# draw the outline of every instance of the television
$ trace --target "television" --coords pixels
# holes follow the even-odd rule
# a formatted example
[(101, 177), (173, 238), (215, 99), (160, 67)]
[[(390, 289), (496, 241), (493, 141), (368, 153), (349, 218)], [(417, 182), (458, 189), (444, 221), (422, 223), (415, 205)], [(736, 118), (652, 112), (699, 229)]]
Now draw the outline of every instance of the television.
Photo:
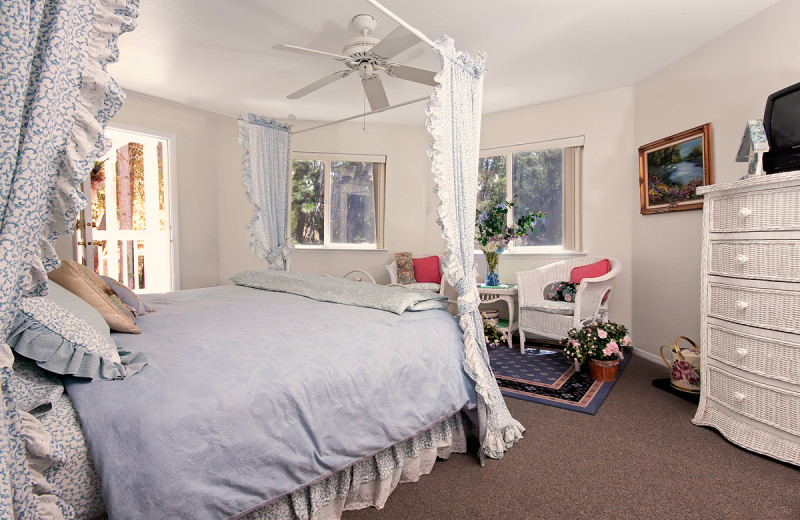
[(769, 174), (790, 171), (800, 170), (800, 82), (771, 94), (767, 99), (763, 121), (766, 136), (770, 149), (763, 157), (763, 166), (765, 173)]

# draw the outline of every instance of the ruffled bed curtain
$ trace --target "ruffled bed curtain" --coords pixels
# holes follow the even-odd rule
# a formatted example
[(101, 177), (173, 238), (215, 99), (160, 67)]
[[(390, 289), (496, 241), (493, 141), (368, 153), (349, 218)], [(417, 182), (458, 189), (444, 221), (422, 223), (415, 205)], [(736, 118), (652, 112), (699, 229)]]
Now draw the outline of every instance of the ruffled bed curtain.
[(247, 199), (253, 204), (254, 210), (253, 216), (248, 225), (251, 251), (268, 262), (271, 269), (288, 270), (288, 261), (293, 249), (287, 237), (287, 209), (290, 185), (289, 178), (290, 164), (290, 130), (287, 125), (272, 119), (252, 114), (239, 117), (239, 142), (245, 150), (242, 171), (242, 183), (245, 189)]
[(475, 282), (477, 275), (474, 263), (474, 234), (479, 153), (481, 107), (481, 78), (485, 70), (483, 64), (462, 52), (456, 52), (452, 39), (445, 36), (435, 42), (434, 51), (441, 59), (441, 71), (435, 79), (439, 82), (426, 106), (426, 127), (435, 140), (427, 150), (435, 178), (435, 189), (441, 200), (438, 210), (439, 222), (446, 245), (447, 253), (444, 269), (447, 280), (458, 293), (458, 308), (465, 341), (465, 371), (476, 383), (481, 446), (480, 457), (502, 458), (503, 454), (513, 443), (521, 438), (524, 430), (520, 423), (511, 417), (492, 373), (484, 341), (482, 320), (479, 310), (479, 295)]
[[(117, 59), (117, 35), (133, 28), (138, 9), (138, 0), (20, 0), (4, 2), (0, 22), (0, 47), (2, 54), (0, 89), (2, 96), (0, 158), (0, 322), (4, 339), (16, 312), (20, 296), (47, 294), (46, 272), (60, 265), (53, 245), (58, 236), (71, 233), (80, 212), (86, 202), (78, 187), (94, 163), (110, 145), (103, 137), (104, 125), (122, 104), (123, 94), (105, 71), (106, 64)], [(31, 479), (38, 475), (27, 463), (25, 433), (21, 416), (7, 387), (12, 371), (13, 355), (6, 343), (0, 344), (0, 383), (2, 387), (0, 435), (0, 516), (4, 518), (57, 518), (71, 515), (71, 507), (46, 494), (46, 486), (32, 486)]]

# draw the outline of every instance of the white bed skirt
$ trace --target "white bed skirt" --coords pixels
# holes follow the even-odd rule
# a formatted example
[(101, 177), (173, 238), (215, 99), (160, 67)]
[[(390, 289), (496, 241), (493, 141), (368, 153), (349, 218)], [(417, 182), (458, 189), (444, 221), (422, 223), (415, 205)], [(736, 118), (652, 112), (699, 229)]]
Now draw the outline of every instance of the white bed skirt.
[(239, 518), (247, 520), (285, 519), (338, 520), (344, 511), (371, 507), (382, 508), (389, 496), (400, 483), (417, 482), (420, 476), (431, 473), (437, 458), (447, 459), (452, 452), (464, 453), (468, 450), (462, 414), (457, 413), (413, 437), (399, 443), (330, 476), (272, 502)]

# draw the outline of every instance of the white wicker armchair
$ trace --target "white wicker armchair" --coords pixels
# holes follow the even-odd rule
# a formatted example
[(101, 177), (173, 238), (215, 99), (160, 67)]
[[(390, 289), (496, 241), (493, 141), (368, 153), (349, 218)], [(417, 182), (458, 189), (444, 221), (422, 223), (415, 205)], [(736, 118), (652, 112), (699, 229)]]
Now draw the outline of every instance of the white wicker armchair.
[[(608, 300), (614, 279), (621, 269), (621, 264), (619, 260), (607, 257), (584, 257), (557, 262), (532, 270), (515, 273), (517, 285), (520, 311), (519, 316), (519, 329), (521, 348), (524, 352), (526, 333), (548, 339), (559, 340), (567, 336), (569, 330), (588, 320), (595, 319), (608, 320)], [(572, 268), (591, 264), (608, 258), (611, 270), (605, 275), (594, 278), (584, 278), (578, 286), (574, 303), (549, 301), (545, 299), (547, 291), (554, 282), (570, 280)]]
[(411, 253), (412, 259), (416, 259), (425, 258), (433, 256), (438, 256), (439, 260), (439, 269), (442, 277), (440, 284), (426, 283), (420, 283), (403, 285), (398, 283), (398, 277), (397, 270), (398, 268), (396, 260), (385, 266), (390, 276), (390, 281), (389, 285), (398, 285), (406, 288), (430, 290), (443, 295), (445, 290), (446, 284), (442, 263), (443, 261), (443, 256), (432, 253)]

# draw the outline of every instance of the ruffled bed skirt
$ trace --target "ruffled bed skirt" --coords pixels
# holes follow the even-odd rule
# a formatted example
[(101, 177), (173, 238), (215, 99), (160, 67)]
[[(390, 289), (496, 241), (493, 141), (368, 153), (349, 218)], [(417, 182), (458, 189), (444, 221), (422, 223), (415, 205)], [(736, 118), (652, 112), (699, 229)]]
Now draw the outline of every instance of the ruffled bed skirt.
[(237, 517), (249, 520), (282, 520), (287, 519), (332, 520), (339, 519), (343, 511), (371, 507), (382, 508), (398, 484), (418, 481), (420, 476), (429, 474), (438, 458), (447, 459), (452, 452), (463, 453), (467, 452), (467, 443), (462, 413), (458, 413), (441, 421), (430, 428), (410, 438), (297, 491), (283, 496), (258, 509)]

